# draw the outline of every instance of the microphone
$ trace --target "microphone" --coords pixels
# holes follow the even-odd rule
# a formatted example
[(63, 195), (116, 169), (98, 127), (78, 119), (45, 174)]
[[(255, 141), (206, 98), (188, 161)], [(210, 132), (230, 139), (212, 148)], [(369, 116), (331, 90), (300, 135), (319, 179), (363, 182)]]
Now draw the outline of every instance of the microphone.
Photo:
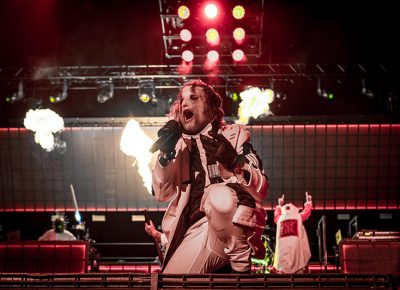
[(154, 153), (162, 148), (166, 148), (164, 147), (169, 144), (175, 137), (176, 134), (165, 134), (161, 136), (160, 136), (153, 144), (150, 149), (150, 153)]
[(158, 131), (158, 135), (159, 137), (156, 141), (151, 147), (150, 150), (151, 153), (155, 153), (156, 151), (160, 150), (167, 153), (169, 151), (173, 151), (176, 143), (180, 137), (182, 132), (181, 131), (180, 123), (174, 120), (170, 120)]

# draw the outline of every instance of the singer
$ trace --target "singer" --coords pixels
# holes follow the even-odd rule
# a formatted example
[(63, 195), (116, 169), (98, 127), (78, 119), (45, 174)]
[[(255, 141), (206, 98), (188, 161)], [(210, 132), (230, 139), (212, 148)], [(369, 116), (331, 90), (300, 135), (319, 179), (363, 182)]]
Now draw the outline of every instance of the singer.
[(230, 263), (232, 273), (250, 273), (250, 257), (264, 257), (265, 251), (261, 238), (265, 223), (265, 212), (261, 204), (267, 193), (268, 181), (263, 169), (261, 160), (250, 143), (250, 133), (243, 126), (226, 124), (223, 119), (222, 99), (213, 87), (199, 80), (193, 80), (184, 84), (170, 110), (170, 120), (159, 131), (159, 139), (155, 145), (161, 151), (152, 173), (153, 193), (156, 199), (163, 202), (171, 201), (163, 218), (162, 227), (166, 252), (162, 273), (212, 273)]

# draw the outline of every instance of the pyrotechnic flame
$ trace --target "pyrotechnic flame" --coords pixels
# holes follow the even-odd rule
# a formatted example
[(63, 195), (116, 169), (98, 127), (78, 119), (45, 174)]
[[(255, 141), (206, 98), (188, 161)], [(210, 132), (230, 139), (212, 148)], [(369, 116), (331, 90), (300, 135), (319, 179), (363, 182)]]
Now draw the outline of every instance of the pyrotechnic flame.
[(135, 158), (136, 159), (132, 165), (138, 167), (138, 171), (142, 178), (144, 185), (150, 195), (151, 193), (151, 188), (152, 178), (150, 165), (151, 163), (152, 155), (149, 150), (153, 143), (152, 139), (145, 134), (136, 120), (131, 119), (127, 124), (123, 130), (120, 143), (120, 147), (122, 151), (126, 154)]
[(240, 93), (240, 96), (242, 100), (239, 106), (238, 114), (240, 119), (235, 122), (241, 124), (247, 124), (250, 117), (256, 118), (263, 114), (268, 115), (273, 113), (270, 110), (269, 104), (273, 102), (274, 98), (274, 92), (270, 89), (261, 90), (260, 88), (254, 87), (250, 87), (250, 88)]
[(58, 114), (53, 111), (49, 109), (38, 109), (34, 110), (30, 109), (26, 114), (24, 121), (24, 125), (27, 129), (35, 132), (35, 142), (41, 145), (42, 148), (49, 152), (54, 149), (54, 138), (53, 134), (58, 132), (64, 130), (64, 122), (62, 118)]

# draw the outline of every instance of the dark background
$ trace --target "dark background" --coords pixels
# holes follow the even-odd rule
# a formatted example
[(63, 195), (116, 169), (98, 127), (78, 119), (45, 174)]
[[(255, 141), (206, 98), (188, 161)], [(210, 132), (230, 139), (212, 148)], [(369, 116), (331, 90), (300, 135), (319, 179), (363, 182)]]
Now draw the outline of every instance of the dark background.
[[(107, 65), (162, 64), (167, 63), (162, 48), (162, 34), (158, 0), (140, 1), (123, 0), (117, 1), (93, 0), (38, 0), (34, 1), (16, 0), (3, 0), (0, 5), (1, 27), (1, 65), (20, 65), (24, 66), (43, 65)], [(396, 39), (398, 29), (396, 4), (388, 1), (377, 3), (362, 1), (315, 1), (265, 0), (264, 5), (264, 17), (263, 54), (260, 62), (277, 63), (295, 63), (300, 62), (323, 63), (364, 63), (368, 62), (385, 63), (398, 62), (399, 45)]]
[[(262, 56), (251, 62), (265, 64), (310, 63), (324, 65), (330, 64), (353, 65), (362, 64), (366, 69), (365, 75), (367, 87), (374, 91), (376, 97), (370, 98), (361, 95), (361, 79), (351, 80), (346, 78), (323, 81), (335, 94), (334, 100), (329, 101), (316, 95), (316, 80), (304, 78), (274, 84), (286, 94), (286, 100), (272, 103), (271, 108), (275, 115), (398, 115), (399, 68), (397, 10), (393, 2), (386, 1), (379, 3), (360, 1), (273, 1), (266, 0), (264, 4)], [(0, 68), (17, 67), (142, 65), (166, 65), (172, 63), (164, 55), (158, 0), (139, 1), (123, 0), (116, 1), (94, 0), (27, 0), (2, 0), (0, 4)], [(43, 99), (43, 106), (51, 108), (64, 117), (122, 117), (155, 115), (154, 110), (141, 104), (137, 98), (137, 92), (127, 91), (116, 91), (114, 99), (104, 104), (97, 104), (95, 91), (69, 91), (69, 98), (60, 104), (49, 104), (47, 91), (27, 91), (28, 96)], [(0, 113), (3, 125), (7, 125), (7, 119), (23, 119), (30, 101), (9, 104), (4, 101), (4, 97), (15, 89), (0, 78)], [(237, 115), (237, 105), (233, 104), (231, 99), (225, 97), (225, 90), (219, 89), (224, 98), (226, 115), (233, 116)], [(392, 97), (392, 109), (388, 103), (388, 96)], [(155, 113), (162, 116), (166, 110), (159, 110)], [(252, 85), (250, 79), (243, 85)], [(174, 96), (173, 92), (164, 97)]]

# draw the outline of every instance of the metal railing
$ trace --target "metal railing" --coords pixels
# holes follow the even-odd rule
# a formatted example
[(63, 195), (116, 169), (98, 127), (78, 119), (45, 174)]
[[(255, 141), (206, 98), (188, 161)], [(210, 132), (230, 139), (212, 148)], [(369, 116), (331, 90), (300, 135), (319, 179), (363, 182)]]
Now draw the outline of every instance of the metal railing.
[(323, 265), (326, 272), (327, 268), (328, 261), (327, 254), (327, 250), (326, 231), (326, 218), (324, 214), (319, 221), (318, 223), (317, 232), (318, 242), (319, 260)]

